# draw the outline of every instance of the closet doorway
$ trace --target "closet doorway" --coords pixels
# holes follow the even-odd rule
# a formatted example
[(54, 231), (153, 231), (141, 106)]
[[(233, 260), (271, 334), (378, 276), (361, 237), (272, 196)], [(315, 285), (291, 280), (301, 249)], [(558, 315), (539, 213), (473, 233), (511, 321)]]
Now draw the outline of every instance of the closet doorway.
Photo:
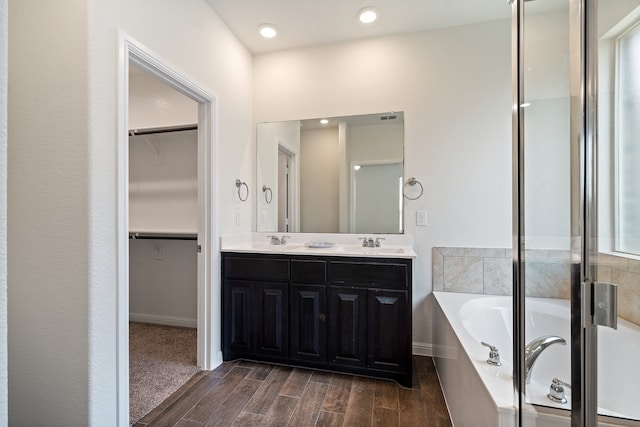
[[(217, 366), (219, 347), (216, 343), (215, 327), (212, 323), (212, 307), (219, 305), (219, 295), (212, 291), (211, 278), (218, 275), (217, 263), (210, 258), (216, 251), (217, 232), (212, 225), (216, 202), (212, 196), (214, 155), (215, 98), (197, 84), (126, 35), (122, 35), (119, 91), (118, 192), (118, 325), (117, 329), (118, 357), (118, 425), (130, 425), (155, 406), (144, 408), (165, 397), (163, 391), (152, 397), (144, 396), (143, 408), (134, 414), (130, 401), (130, 377), (140, 374), (140, 367), (133, 359), (133, 350), (140, 352), (139, 342), (129, 341), (130, 333), (157, 335), (149, 347), (143, 348), (142, 354), (154, 352), (177, 354), (181, 358), (176, 365), (153, 366), (161, 372), (163, 384), (157, 383), (159, 388), (167, 386), (169, 395), (198, 370)], [(131, 402), (138, 398), (131, 392)]]

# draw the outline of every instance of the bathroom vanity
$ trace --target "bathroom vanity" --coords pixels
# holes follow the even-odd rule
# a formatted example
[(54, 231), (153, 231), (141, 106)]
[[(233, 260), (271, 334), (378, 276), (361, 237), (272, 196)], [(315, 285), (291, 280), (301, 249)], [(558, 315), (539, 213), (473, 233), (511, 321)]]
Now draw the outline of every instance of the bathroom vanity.
[(409, 248), (364, 248), (339, 246), (331, 249), (314, 251), (301, 245), (290, 245), (286, 248), (247, 245), (222, 250), (223, 331), (223, 360), (246, 359), (392, 379), (407, 387), (411, 387), (411, 320), (412, 258), (416, 254)]

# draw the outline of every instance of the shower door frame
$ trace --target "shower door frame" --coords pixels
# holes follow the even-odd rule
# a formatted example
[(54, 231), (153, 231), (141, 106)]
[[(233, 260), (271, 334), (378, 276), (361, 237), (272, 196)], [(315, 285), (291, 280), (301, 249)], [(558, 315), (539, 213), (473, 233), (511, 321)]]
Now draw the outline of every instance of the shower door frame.
[[(571, 427), (595, 427), (597, 422), (597, 327), (593, 321), (592, 287), (597, 275), (597, 250), (596, 139), (596, 49), (597, 43), (596, 24), (596, 0), (569, 0), (570, 40), (570, 138), (571, 214), (571, 368), (572, 398)], [(513, 225), (513, 353), (514, 403), (516, 407), (516, 424), (522, 427), (526, 391), (524, 358), (525, 336), (525, 174), (525, 126), (523, 106), (525, 101), (524, 86), (524, 0), (512, 0), (512, 99)]]

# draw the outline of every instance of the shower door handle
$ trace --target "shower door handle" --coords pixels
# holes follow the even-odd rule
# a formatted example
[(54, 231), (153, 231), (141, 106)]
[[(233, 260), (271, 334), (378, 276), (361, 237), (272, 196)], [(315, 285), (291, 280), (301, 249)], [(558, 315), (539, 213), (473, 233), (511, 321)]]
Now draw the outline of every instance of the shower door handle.
[(593, 282), (592, 286), (593, 304), (593, 323), (597, 325), (609, 327), (613, 329), (617, 329), (617, 284), (598, 282)]

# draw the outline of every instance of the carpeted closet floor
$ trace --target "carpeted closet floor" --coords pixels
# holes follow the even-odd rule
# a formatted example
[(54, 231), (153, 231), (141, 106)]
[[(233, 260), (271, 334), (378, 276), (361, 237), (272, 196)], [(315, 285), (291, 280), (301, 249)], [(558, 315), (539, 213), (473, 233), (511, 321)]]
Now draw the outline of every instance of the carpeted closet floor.
[(197, 337), (197, 330), (193, 328), (184, 328), (134, 322), (130, 322), (129, 336), (130, 356), (130, 424), (133, 424), (158, 405), (200, 370), (196, 366)]

